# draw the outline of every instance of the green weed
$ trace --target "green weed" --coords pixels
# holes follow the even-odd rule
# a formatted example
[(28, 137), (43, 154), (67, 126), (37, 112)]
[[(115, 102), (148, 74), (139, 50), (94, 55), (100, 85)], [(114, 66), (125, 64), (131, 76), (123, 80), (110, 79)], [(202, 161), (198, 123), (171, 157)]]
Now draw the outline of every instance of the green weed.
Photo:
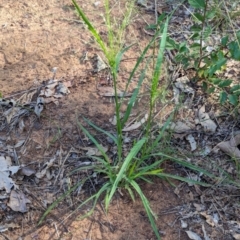
[[(178, 43), (169, 37), (167, 40), (167, 46), (169, 50), (174, 49), (178, 52), (174, 60), (184, 65), (185, 69), (191, 68), (195, 69), (196, 74), (195, 81), (201, 81), (203, 89), (209, 94), (220, 91), (219, 100), (221, 104), (228, 102), (236, 107), (239, 103), (240, 89), (240, 85), (235, 83), (232, 79), (224, 79), (220, 77), (218, 73), (225, 70), (227, 61), (232, 60), (240, 61), (240, 31), (235, 31), (232, 22), (231, 15), (233, 19), (238, 12), (230, 12), (230, 14), (226, 8), (227, 15), (223, 13), (222, 6), (225, 2), (210, 4), (210, 0), (188, 0), (189, 4), (196, 9), (192, 14), (194, 24), (191, 28), (192, 35), (190, 36), (191, 43), (187, 42)], [(209, 48), (207, 44), (208, 39), (213, 36), (214, 30), (217, 31), (216, 21), (219, 21), (219, 16), (220, 14), (225, 16), (228, 20), (230, 26), (233, 32), (233, 38), (226, 34), (223, 36), (220, 42)]]
[[(77, 119), (79, 127), (86, 136), (94, 143), (101, 153), (102, 157), (92, 157), (98, 164), (78, 168), (73, 171), (73, 173), (85, 170), (90, 170), (103, 176), (105, 181), (97, 192), (80, 204), (77, 208), (80, 208), (88, 203), (92, 203), (92, 207), (90, 211), (82, 217), (89, 216), (93, 212), (100, 197), (103, 196), (106, 210), (107, 210), (115, 194), (118, 189), (125, 189), (134, 202), (137, 194), (140, 197), (149, 219), (151, 225), (157, 239), (161, 239), (155, 222), (156, 216), (152, 210), (149, 202), (139, 185), (139, 181), (152, 182), (153, 177), (158, 177), (166, 180), (171, 178), (186, 182), (209, 186), (208, 184), (202, 182), (198, 182), (175, 175), (164, 173), (161, 167), (162, 163), (168, 160), (175, 162), (184, 166), (212, 177), (212, 175), (200, 168), (166, 154), (160, 150), (159, 146), (164, 142), (164, 134), (172, 120), (174, 113), (171, 115), (154, 138), (151, 133), (153, 109), (160, 95), (159, 86), (159, 79), (161, 75), (161, 69), (167, 40), (168, 18), (166, 17), (164, 21), (159, 21), (158, 27), (155, 35), (143, 51), (136, 63), (128, 79), (125, 90), (126, 94), (130, 82), (152, 46), (156, 43), (156, 39), (161, 35), (161, 39), (158, 47), (156, 60), (154, 62), (154, 67), (151, 82), (148, 117), (143, 136), (133, 144), (129, 151), (128, 155), (124, 158), (123, 149), (123, 139), (122, 130), (128, 120), (139, 93), (141, 87), (146, 75), (146, 71), (150, 60), (146, 61), (144, 69), (141, 72), (137, 85), (128, 103), (124, 116), (120, 119), (120, 111), (123, 100), (118, 98), (117, 94), (115, 94), (115, 110), (117, 121), (116, 129), (117, 133), (116, 136), (100, 128), (86, 118), (82, 117), (85, 122), (96, 130), (104, 133), (107, 137), (111, 138), (117, 147), (117, 154), (116, 158), (112, 160), (104, 151), (102, 147), (89, 131)], [(78, 5), (75, 0), (72, 0), (77, 12), (87, 26), (89, 31), (93, 36), (105, 55), (111, 71), (115, 93), (117, 93), (117, 83), (119, 66), (123, 55), (132, 46), (124, 47), (122, 43), (124, 37), (123, 33), (130, 19), (134, 1), (130, 2), (127, 11), (123, 20), (119, 25), (117, 38), (115, 38), (110, 8), (108, 0), (105, 0), (106, 26), (109, 30), (108, 35), (108, 42), (104, 42), (99, 34), (82, 10)], [(77, 188), (76, 185), (64, 194), (48, 208), (40, 220), (40, 224), (48, 213), (63, 199)], [(83, 184), (87, 179), (80, 183)]]

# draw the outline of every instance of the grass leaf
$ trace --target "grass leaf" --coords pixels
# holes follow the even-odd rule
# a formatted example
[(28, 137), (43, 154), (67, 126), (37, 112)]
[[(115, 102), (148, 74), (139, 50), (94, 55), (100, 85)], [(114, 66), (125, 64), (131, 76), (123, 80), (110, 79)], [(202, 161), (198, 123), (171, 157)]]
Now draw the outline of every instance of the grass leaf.
[(204, 9), (206, 4), (205, 0), (188, 0), (189, 4), (193, 7), (197, 9)]
[(124, 115), (122, 122), (122, 123), (123, 128), (128, 119), (131, 113), (131, 111), (139, 93), (139, 90), (142, 84), (144, 79), (145, 79), (145, 75), (147, 67), (147, 65), (143, 71), (142, 71), (140, 76), (139, 79), (138, 84), (133, 93), (128, 103), (127, 108)]
[(116, 54), (115, 63), (115, 72), (117, 73), (119, 69), (119, 67), (123, 54), (131, 48), (134, 44), (131, 44), (131, 45), (125, 48), (118, 52), (117, 56)]
[(144, 138), (140, 140), (139, 140), (130, 151), (122, 165), (117, 175), (117, 177), (114, 183), (107, 199), (106, 200), (106, 209), (107, 209), (114, 194), (118, 186), (120, 181), (123, 179), (127, 169), (129, 165), (132, 160), (138, 153), (145, 142), (147, 140)]
[(135, 201), (135, 197), (133, 192), (131, 188), (127, 185), (125, 187), (129, 193), (130, 196), (133, 201), (134, 203)]
[(86, 128), (85, 129), (79, 121), (78, 120), (78, 124), (81, 129), (85, 134), (95, 145), (99, 150), (103, 156), (106, 160), (106, 161), (110, 163), (110, 159), (109, 158), (106, 154), (103, 148), (102, 147), (97, 141), (89, 132)]
[(80, 181), (71, 188), (66, 192), (63, 194), (48, 207), (40, 219), (38, 223), (38, 225), (40, 225), (48, 214), (64, 199), (70, 194), (74, 191), (81, 185), (83, 185), (86, 180), (87, 179), (84, 179)]
[(136, 63), (133, 69), (130, 74), (129, 78), (128, 78), (126, 86), (124, 92), (127, 92), (127, 90), (132, 79), (135, 74), (135, 73), (139, 67), (139, 66), (143, 61), (145, 56), (149, 49), (153, 44), (156, 40), (157, 37), (159, 36), (161, 29), (157, 31), (156, 32), (154, 36), (148, 44), (144, 49), (141, 54)]
[(89, 120), (87, 118), (83, 117), (84, 120), (91, 126), (98, 131), (103, 133), (113, 140), (116, 145), (117, 143), (117, 138), (108, 132), (97, 126)]
[(110, 186), (109, 182), (105, 183), (98, 191), (98, 192), (87, 199), (78, 206), (77, 209), (81, 208), (83, 206), (93, 199), (94, 199), (92, 208), (91, 209), (87, 214), (85, 214), (79, 218), (80, 220), (85, 218), (91, 215), (93, 212), (96, 206), (98, 200), (102, 193), (106, 191), (106, 192), (108, 191)]
[(163, 135), (164, 134), (166, 130), (169, 126), (170, 125), (174, 115), (175, 110), (168, 118), (167, 121), (166, 121), (161, 129), (161, 130), (157, 137), (151, 145), (149, 146), (148, 153), (150, 153), (158, 146), (161, 139), (162, 139)]
[(139, 195), (142, 201), (144, 207), (148, 216), (150, 223), (155, 234), (158, 240), (160, 240), (161, 239), (155, 222), (154, 219), (155, 216), (152, 210), (151, 209), (149, 202), (143, 193), (141, 189), (138, 184), (134, 181), (133, 180), (129, 180), (129, 182)]
[(87, 26), (89, 30), (92, 34), (95, 39), (98, 43), (106, 56), (107, 56), (107, 48), (104, 43), (102, 39), (95, 28), (93, 26), (87, 17), (79, 6), (76, 2), (75, 0), (72, 0), (72, 2), (78, 14), (82, 19)]
[(182, 177), (175, 175), (164, 173), (159, 173), (161, 174), (157, 174), (155, 175), (159, 177), (170, 178), (178, 180), (192, 184), (195, 184), (207, 187), (210, 187), (211, 185), (212, 184), (208, 184), (200, 181), (196, 181), (191, 179)]
[(215, 176), (204, 169), (194, 165), (190, 163), (176, 158), (166, 154), (162, 153), (155, 153), (151, 155), (154, 156), (161, 156), (166, 158), (171, 161), (175, 162), (181, 165), (182, 166), (183, 166), (196, 171), (200, 173), (202, 173), (209, 177), (213, 178), (217, 178)]
[(159, 45), (159, 49), (156, 63), (154, 71), (152, 80), (151, 93), (151, 99), (152, 105), (155, 100), (158, 94), (158, 90), (157, 92), (159, 82), (159, 78), (161, 74), (161, 67), (163, 62), (165, 46), (166, 46), (167, 37), (168, 21), (168, 17), (165, 23), (163, 31), (160, 44)]

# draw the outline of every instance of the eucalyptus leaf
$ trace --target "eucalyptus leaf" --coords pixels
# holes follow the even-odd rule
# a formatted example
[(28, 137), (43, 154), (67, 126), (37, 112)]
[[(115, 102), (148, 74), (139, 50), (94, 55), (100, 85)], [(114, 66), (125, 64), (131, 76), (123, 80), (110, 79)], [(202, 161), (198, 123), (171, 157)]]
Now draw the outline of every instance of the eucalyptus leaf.
[(212, 8), (206, 12), (206, 18), (209, 20), (213, 19), (216, 15), (216, 10), (213, 8)]
[(228, 95), (229, 102), (233, 105), (236, 106), (238, 102), (238, 97), (235, 95), (232, 94)]
[(205, 0), (188, 0), (189, 4), (193, 7), (197, 9), (204, 9), (206, 5), (206, 4)]
[(231, 89), (230, 91), (233, 92), (240, 90), (240, 84), (236, 85), (234, 85)]
[(226, 36), (221, 39), (221, 44), (224, 46), (226, 46), (229, 38), (230, 37)]
[(240, 52), (239, 43), (236, 42), (238, 41), (231, 41), (233, 42), (229, 43), (228, 47), (229, 49), (233, 59), (240, 61)]
[(196, 13), (192, 16), (195, 17), (198, 21), (203, 22), (204, 22), (204, 16), (199, 13)]
[(231, 85), (232, 81), (233, 80), (223, 80), (217, 85), (222, 88), (223, 88)]
[(228, 97), (226, 92), (224, 91), (223, 90), (220, 94), (220, 104), (224, 104), (226, 102), (227, 98)]
[(210, 94), (213, 93), (215, 91), (215, 87), (211, 87), (206, 91)]

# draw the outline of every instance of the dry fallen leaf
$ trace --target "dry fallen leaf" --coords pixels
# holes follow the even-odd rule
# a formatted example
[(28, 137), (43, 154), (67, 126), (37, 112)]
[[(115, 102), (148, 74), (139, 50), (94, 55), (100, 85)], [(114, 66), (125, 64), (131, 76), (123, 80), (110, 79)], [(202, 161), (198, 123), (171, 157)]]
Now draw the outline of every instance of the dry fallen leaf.
[(34, 111), (37, 116), (40, 117), (40, 115), (44, 107), (44, 99), (42, 97), (38, 97), (37, 100)]
[(187, 141), (188, 139), (188, 143), (189, 142), (191, 147), (191, 151), (195, 151), (197, 148), (197, 144), (193, 136), (191, 135), (193, 134), (189, 134), (186, 138)]
[[(95, 156), (93, 155), (98, 156), (102, 156), (102, 154), (97, 147), (80, 147), (80, 149), (87, 151), (86, 155), (91, 156)], [(103, 146), (100, 144), (100, 145), (102, 148), (105, 154), (108, 150), (108, 148)]]
[(180, 90), (174, 86), (173, 87), (173, 93), (175, 104), (179, 104), (180, 92)]
[(48, 169), (53, 166), (55, 159), (56, 158), (53, 158), (51, 159), (47, 162), (44, 164), (43, 168), (40, 172), (36, 173), (36, 177), (40, 179), (44, 177), (46, 174)]
[(46, 209), (48, 205), (53, 203), (55, 199), (54, 193), (48, 193), (47, 191), (46, 196), (44, 196), (43, 203), (43, 204)]
[(7, 123), (10, 124), (12, 119), (16, 116), (17, 116), (20, 110), (20, 108), (18, 107), (13, 107), (9, 109), (4, 112), (3, 114), (6, 118), (7, 119)]
[(52, 102), (56, 103), (58, 101), (55, 99), (59, 99), (66, 95), (70, 93), (70, 91), (68, 88), (72, 87), (72, 82), (70, 81), (62, 81), (55, 79), (50, 79), (41, 90), (39, 96), (42, 96), (40, 97), (44, 98), (44, 103), (48, 103)]
[(186, 232), (188, 236), (191, 240), (202, 240), (202, 238), (197, 234), (191, 231), (186, 231)]
[(187, 76), (183, 76), (181, 77), (176, 79), (175, 86), (176, 87), (182, 91), (182, 92), (194, 94), (195, 93), (194, 89), (189, 86), (188, 85), (188, 84), (190, 81), (188, 77)]
[(206, 222), (211, 226), (214, 227), (215, 225), (215, 223), (213, 217), (205, 212), (200, 212), (200, 214), (206, 218)]
[(175, 123), (173, 122), (170, 127), (170, 129), (171, 129), (176, 133), (183, 133), (187, 132), (191, 130), (191, 127), (189, 125), (191, 124), (187, 125), (187, 124), (180, 121), (178, 121)]
[(240, 240), (240, 234), (233, 234), (233, 238), (236, 240)]
[(194, 206), (198, 212), (202, 211), (204, 208), (204, 206), (200, 204), (194, 203), (193, 204)]
[(214, 133), (216, 130), (217, 126), (214, 121), (210, 119), (209, 114), (205, 112), (205, 107), (204, 105), (199, 109), (198, 114), (198, 116), (200, 123), (203, 127), (205, 132), (210, 132)]
[(117, 119), (115, 114), (113, 117), (109, 119), (109, 121), (112, 125), (116, 126), (117, 122)]
[(24, 140), (20, 140), (14, 145), (14, 149), (15, 148), (21, 147), (24, 143), (26, 139), (22, 139)]
[(182, 220), (180, 220), (181, 222), (181, 227), (183, 228), (187, 228), (188, 226), (187, 222), (186, 222)]
[(8, 231), (8, 229), (20, 228), (19, 225), (18, 225), (14, 223), (10, 223), (8, 224), (0, 225), (0, 233), (7, 231)]
[(239, 151), (238, 146), (240, 143), (240, 134), (239, 134), (234, 137), (232, 137), (229, 141), (225, 141), (224, 143), (224, 141), (218, 144), (217, 145), (215, 148), (219, 148), (220, 149), (224, 152), (230, 156), (234, 158), (240, 158), (240, 149)]
[(27, 208), (26, 204), (32, 202), (28, 199), (27, 199), (23, 192), (19, 191), (18, 191), (12, 190), (14, 191), (11, 191), (9, 202), (7, 204), (13, 211), (22, 212), (22, 213), (27, 212)]
[(135, 122), (135, 123), (127, 127), (125, 127), (121, 130), (125, 132), (130, 131), (137, 129), (141, 126), (146, 122), (148, 118), (148, 114), (144, 114), (146, 115), (138, 122)]
[(205, 148), (198, 152), (200, 153), (197, 153), (201, 156), (205, 157), (206, 156), (210, 153), (211, 153), (212, 149), (211, 146), (205, 145), (207, 146), (203, 147)]
[(100, 72), (100, 71), (105, 69), (108, 68), (108, 67), (101, 57), (97, 54), (96, 54), (95, 58), (96, 56), (96, 68), (93, 70), (96, 72)]
[(38, 90), (33, 90), (33, 91), (23, 94), (17, 101), (19, 105), (21, 105), (30, 104), (32, 101), (32, 99), (35, 93), (36, 95), (37, 91)]
[(37, 172), (35, 170), (27, 166), (25, 166), (21, 168), (19, 172), (20, 175), (29, 176), (33, 175)]
[(204, 226), (204, 224), (202, 224), (202, 228), (204, 235), (204, 240), (211, 240), (208, 236)]
[(16, 188), (15, 182), (14, 184), (13, 180), (9, 177), (11, 172), (12, 176), (14, 174), (19, 170), (19, 166), (12, 166), (12, 162), (10, 157), (6, 156), (7, 157), (1, 156), (0, 157), (0, 190), (1, 190), (5, 189), (8, 194), (10, 192), (12, 187), (15, 186)]

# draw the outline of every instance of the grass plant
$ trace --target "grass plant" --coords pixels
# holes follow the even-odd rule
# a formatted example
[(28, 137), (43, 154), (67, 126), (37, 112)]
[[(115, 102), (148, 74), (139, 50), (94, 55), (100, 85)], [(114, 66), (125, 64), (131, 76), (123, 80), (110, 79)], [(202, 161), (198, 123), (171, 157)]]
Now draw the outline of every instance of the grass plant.
[[(129, 194), (134, 202), (137, 194), (140, 197), (148, 217), (153, 230), (157, 238), (160, 239), (159, 232), (155, 221), (157, 217), (152, 210), (149, 202), (139, 184), (139, 181), (152, 182), (155, 176), (164, 179), (175, 179), (186, 182), (208, 186), (208, 184), (170, 174), (164, 172), (161, 166), (163, 162), (170, 160), (195, 171), (203, 173), (210, 177), (214, 177), (203, 169), (164, 153), (160, 148), (166, 130), (170, 124), (174, 114), (171, 115), (155, 137), (152, 136), (151, 131), (153, 122), (152, 118), (154, 106), (158, 100), (159, 96), (159, 80), (161, 73), (167, 36), (168, 22), (168, 16), (165, 19), (160, 22), (155, 35), (145, 48), (138, 59), (128, 79), (125, 90), (126, 94), (130, 82), (137, 71), (141, 72), (137, 85), (128, 103), (124, 116), (120, 119), (120, 112), (123, 101), (115, 94), (115, 111), (117, 122), (116, 128), (117, 136), (114, 135), (97, 126), (89, 120), (83, 117), (82, 118), (88, 125), (110, 137), (117, 147), (117, 156), (112, 162), (109, 156), (105, 153), (103, 148), (89, 131), (77, 119), (79, 127), (82, 131), (96, 146), (103, 155), (100, 157), (92, 156), (92, 159), (99, 163), (90, 166), (86, 166), (75, 169), (72, 173), (84, 170), (90, 170), (104, 176), (105, 181), (97, 192), (78, 206), (80, 208), (88, 203), (92, 203), (92, 209), (82, 217), (89, 216), (93, 212), (100, 197), (104, 197), (106, 211), (118, 189), (125, 189)], [(124, 36), (124, 32), (130, 19), (134, 5), (134, 1), (129, 1), (127, 10), (122, 21), (120, 22), (118, 29), (113, 29), (113, 25), (110, 8), (110, 0), (105, 0), (105, 13), (106, 25), (108, 29), (108, 41), (105, 43), (93, 25), (79, 6), (75, 0), (72, 1), (78, 14), (87, 26), (89, 31), (98, 43), (108, 62), (111, 71), (115, 93), (117, 92), (117, 85), (119, 66), (123, 55), (131, 46), (124, 47), (123, 40)], [(148, 119), (142, 137), (133, 144), (125, 158), (123, 152), (123, 139), (122, 130), (128, 120), (142, 84), (145, 78), (146, 71), (149, 65), (150, 60), (145, 63), (145, 67), (140, 71), (139, 69), (151, 47), (155, 44), (158, 38), (161, 37), (159, 42), (157, 42), (158, 46), (157, 55), (155, 59), (150, 91)], [(85, 183), (86, 179), (78, 183), (56, 201), (46, 210), (39, 223), (41, 223), (48, 213), (61, 201), (69, 194), (75, 190), (79, 185)], [(116, 30), (117, 34), (114, 34)]]

